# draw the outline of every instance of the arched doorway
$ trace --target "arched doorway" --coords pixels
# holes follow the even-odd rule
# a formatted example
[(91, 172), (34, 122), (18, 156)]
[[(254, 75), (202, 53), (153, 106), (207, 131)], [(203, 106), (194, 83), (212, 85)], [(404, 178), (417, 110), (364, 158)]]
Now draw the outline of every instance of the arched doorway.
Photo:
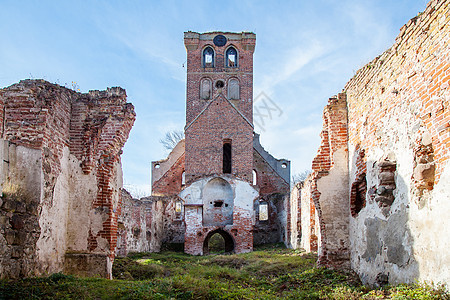
[(211, 253), (230, 253), (234, 251), (234, 241), (231, 235), (227, 232), (221, 229), (217, 229), (208, 233), (204, 241), (203, 246), (203, 255), (207, 255)]

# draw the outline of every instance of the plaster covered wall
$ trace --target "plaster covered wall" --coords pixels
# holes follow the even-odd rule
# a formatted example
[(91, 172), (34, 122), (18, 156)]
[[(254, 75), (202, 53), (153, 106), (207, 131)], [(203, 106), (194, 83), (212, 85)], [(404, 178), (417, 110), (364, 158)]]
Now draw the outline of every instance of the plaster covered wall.
[(347, 121), (346, 95), (341, 93), (337, 96), (329, 99), (328, 104), (323, 111), (323, 128), (321, 134), (321, 145), (312, 164), (312, 172), (303, 184), (301, 192), (301, 217), (303, 221), (301, 246), (306, 249), (312, 251), (318, 250), (319, 258), (318, 264), (324, 266), (350, 268), (349, 222), (348, 183)]
[(115, 254), (117, 221), (122, 181), (120, 161), (121, 150), (127, 138), (135, 117), (132, 105), (127, 103), (124, 89), (114, 88), (104, 91), (91, 91), (87, 94), (82, 94), (42, 80), (26, 80), (0, 90), (1, 119), (4, 125), (1, 130), (2, 152), (2, 164), (0, 213), (2, 226), (0, 230), (0, 258), (1, 262), (0, 277), (19, 277), (59, 272), (110, 277), (112, 263)]
[[(349, 158), (350, 182), (354, 182), (361, 173), (366, 173), (367, 187), (366, 205), (357, 215), (351, 218), (352, 267), (360, 274), (364, 282), (388, 281), (392, 283), (403, 282), (412, 282), (416, 279), (450, 283), (450, 255), (448, 249), (450, 242), (449, 227), (450, 199), (449, 186), (450, 113), (448, 107), (450, 103), (450, 46), (450, 1), (430, 1), (426, 9), (401, 29), (394, 45), (359, 71), (346, 85), (349, 114)], [(390, 185), (392, 199), (385, 202), (386, 186), (383, 182), (389, 174), (381, 170), (386, 161), (394, 164), (393, 181)]]
[[(263, 148), (259, 141), (259, 135), (255, 133), (253, 137), (253, 169), (256, 174), (256, 184), (252, 185), (259, 193), (259, 197), (253, 202), (253, 208), (256, 215), (253, 231), (253, 245), (282, 242), (289, 244), (290, 232), (290, 226), (286, 224), (290, 223), (289, 191), (290, 161), (283, 159), (276, 159)], [(183, 139), (171, 152), (166, 159), (152, 162), (152, 199), (156, 199), (156, 196), (170, 199), (182, 191), (185, 187), (182, 181), (182, 175), (185, 168), (185, 144)], [(210, 212), (217, 212), (213, 214), (209, 214), (202, 210), (203, 218), (203, 223), (214, 223), (214, 217), (220, 210), (220, 214), (223, 218), (222, 226), (231, 221), (233, 213), (233, 203), (225, 203), (219, 208), (214, 208), (214, 200), (225, 200), (223, 199), (211, 199), (207, 201), (208, 195), (204, 197), (204, 206), (212, 206)], [(171, 222), (173, 218), (168, 215), (162, 218), (164, 225), (164, 234), (167, 238), (167, 243), (184, 243), (184, 223), (180, 224), (184, 219)], [(259, 203), (268, 203), (269, 218), (265, 221), (259, 221)], [(170, 210), (169, 205), (174, 205), (176, 201), (167, 201), (166, 212), (174, 211), (174, 207)], [(198, 146), (208, 147), (200, 141)], [(217, 149), (220, 155), (221, 149)]]
[[(220, 230), (233, 239), (235, 253), (243, 253), (253, 251), (253, 240), (252, 229), (255, 221), (253, 207), (254, 200), (258, 197), (258, 192), (247, 182), (239, 180), (231, 176), (210, 176), (197, 180), (183, 190), (179, 196), (184, 200), (186, 229), (185, 236), (185, 244), (184, 249), (186, 253), (194, 255), (203, 255), (205, 239), (210, 237), (209, 233)], [(233, 209), (232, 222), (225, 225), (220, 222), (205, 224), (203, 218), (209, 208), (203, 204), (203, 193), (209, 182), (217, 180), (222, 180), (227, 182), (231, 188), (233, 199)]]
[(304, 234), (303, 225), (313, 232), (311, 207), (305, 203), (313, 198), (320, 227), (318, 241), (319, 263), (332, 266), (346, 266), (346, 259), (365, 283), (378, 285), (423, 280), (450, 284), (449, 228), (450, 196), (448, 190), (450, 186), (450, 114), (448, 109), (450, 102), (450, 46), (450, 1), (430, 1), (425, 10), (402, 27), (394, 45), (359, 71), (346, 85), (343, 93), (330, 100), (324, 111), (324, 129), (322, 133), (322, 143), (317, 156), (313, 162), (313, 172), (302, 187), (301, 196), (302, 239), (301, 245), (307, 248), (313, 237)]
[[(183, 248), (185, 227), (184, 222), (184, 212), (181, 200), (176, 196), (152, 196), (139, 199), (134, 199), (126, 190), (122, 189), (122, 195), (121, 214), (118, 220), (118, 231), (117, 254), (121, 256), (125, 256), (130, 252), (158, 252), (163, 249)], [(180, 202), (178, 207), (182, 209), (177, 212), (177, 202)]]

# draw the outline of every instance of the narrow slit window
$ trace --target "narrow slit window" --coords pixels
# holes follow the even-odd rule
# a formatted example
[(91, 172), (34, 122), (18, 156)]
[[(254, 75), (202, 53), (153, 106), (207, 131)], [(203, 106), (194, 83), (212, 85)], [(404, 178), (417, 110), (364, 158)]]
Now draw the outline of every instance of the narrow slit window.
[(232, 169), (232, 151), (231, 142), (225, 142), (223, 145), (223, 173), (226, 174), (230, 174)]
[(268, 204), (265, 202), (260, 202), (259, 207), (259, 220), (262, 221), (267, 221), (268, 219)]
[(176, 205), (175, 209), (176, 213), (181, 213), (182, 209), (182, 203), (178, 201), (177, 203), (176, 201)]
[(253, 177), (252, 178), (252, 184), (255, 185), (257, 184), (257, 174), (255, 170), (253, 170), (252, 173)]
[(181, 183), (184, 187), (185, 183), (185, 172), (184, 170), (181, 176)]

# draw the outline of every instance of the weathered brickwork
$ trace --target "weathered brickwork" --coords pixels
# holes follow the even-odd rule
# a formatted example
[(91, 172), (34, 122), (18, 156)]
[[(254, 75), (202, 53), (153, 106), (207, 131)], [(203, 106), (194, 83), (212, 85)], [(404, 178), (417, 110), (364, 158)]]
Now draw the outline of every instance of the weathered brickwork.
[[(253, 54), (255, 48), (256, 40), (255, 34), (249, 32), (235, 33), (231, 33), (213, 32), (200, 34), (195, 32), (185, 32), (184, 41), (187, 52), (187, 72), (186, 125), (190, 124), (200, 113), (211, 100), (216, 98), (220, 94), (227, 96), (229, 79), (235, 78), (239, 81), (240, 91), (239, 101), (232, 102), (251, 124), (253, 116)], [(212, 83), (212, 91), (210, 100), (203, 100), (200, 96), (200, 81), (204, 78), (209, 78)], [(237, 51), (238, 58), (236, 67), (227, 67), (225, 64), (225, 56), (226, 50), (233, 46)], [(202, 54), (204, 49), (209, 46), (214, 50), (214, 67), (203, 67), (203, 63)], [(224, 35), (227, 39), (226, 43), (222, 46), (216, 46), (213, 42), (214, 37), (219, 34)], [(215, 87), (217, 80), (223, 80), (224, 86), (220, 88)]]
[[(309, 197), (313, 198), (320, 227), (319, 242), (319, 263), (334, 266), (344, 265), (343, 260), (350, 260), (351, 267), (359, 274), (363, 282), (373, 284), (411, 282), (418, 279), (446, 283), (450, 282), (449, 264), (450, 258), (447, 250), (450, 206), (448, 188), (450, 184), (450, 114), (448, 108), (450, 101), (450, 46), (450, 1), (433, 1), (429, 2), (425, 10), (402, 27), (394, 45), (360, 70), (346, 85), (344, 91), (325, 108), (322, 142), (318, 155), (313, 162), (313, 174), (302, 187), (302, 220), (309, 207), (303, 207), (303, 202)], [(302, 246), (311, 241), (311, 237), (305, 236)], [(331, 190), (334, 194), (334, 199), (328, 197)], [(348, 119), (348, 139), (345, 125)], [(339, 244), (336, 236), (342, 237)], [(326, 183), (335, 182), (333, 187)], [(345, 168), (341, 162), (347, 162)]]
[(185, 169), (185, 155), (183, 150), (183, 153), (170, 168), (159, 180), (153, 182), (152, 187), (152, 195), (178, 195), (183, 185), (182, 180), (183, 173)]
[(186, 153), (185, 163), (186, 171), (186, 183), (188, 184), (194, 180), (210, 174), (223, 174), (223, 147), (225, 139), (231, 141), (231, 157), (232, 165), (231, 174), (242, 179), (250, 182), (252, 177), (253, 157), (253, 127), (236, 109), (223, 95), (219, 95), (214, 101), (210, 102), (204, 111), (185, 129)]
[[(302, 233), (302, 237), (309, 239), (300, 243), (312, 251), (318, 247), (319, 255), (318, 265), (333, 267), (349, 267), (349, 256), (348, 219), (349, 203), (345, 203), (341, 199), (348, 199), (348, 178), (347, 161), (348, 157), (347, 142), (347, 111), (345, 94), (339, 94), (338, 96), (330, 99), (323, 113), (323, 128), (321, 134), (321, 145), (312, 164), (312, 174), (308, 177), (308, 181), (302, 189), (301, 194), (302, 209), (307, 209), (303, 217), (309, 217), (310, 233)], [(319, 224), (316, 225), (316, 213)]]
[[(90, 261), (92, 265), (79, 266), (81, 273), (109, 277), (116, 246), (117, 219), (119, 212), (121, 179), (120, 158), (121, 151), (135, 118), (133, 106), (127, 103), (124, 89), (114, 88), (104, 91), (92, 91), (88, 94), (80, 94), (66, 88), (40, 80), (26, 80), (0, 90), (0, 102), (3, 109), (1, 118), (5, 121), (1, 131), (2, 145), (2, 176), (3, 198), (1, 207), (2, 227), (0, 238), (7, 236), (10, 242), (2, 244), (0, 259), (2, 260), (1, 277), (14, 277), (36, 275), (62, 271), (78, 273), (72, 261), (82, 264)], [(18, 239), (19, 233), (9, 230), (23, 230), (23, 224), (30, 224)], [(17, 202), (10, 207), (11, 201)]]
[[(265, 151), (259, 143), (259, 136), (253, 132), (252, 116), (253, 80), (253, 55), (255, 44), (255, 35), (251, 33), (227, 33), (219, 32), (205, 33), (185, 32), (185, 44), (187, 52), (187, 89), (185, 139), (178, 144), (165, 160), (152, 162), (152, 196), (179, 195), (184, 206), (184, 211), (181, 217), (185, 225), (185, 232), (183, 237), (185, 253), (197, 255), (209, 254), (208, 241), (215, 233), (220, 234), (225, 239), (225, 251), (238, 253), (252, 251), (254, 244), (288, 241), (290, 230), (286, 225), (290, 218), (288, 200), (290, 173), (290, 162), (286, 160), (278, 160)], [(262, 221), (255, 221), (255, 212), (258, 213), (260, 203), (267, 204), (269, 219)], [(252, 184), (255, 175), (256, 184)]]
[[(261, 147), (257, 138), (258, 146), (253, 149), (253, 165), (252, 169), (256, 171), (256, 185), (253, 187), (259, 190), (260, 197), (255, 200), (253, 205), (256, 219), (253, 229), (253, 244), (257, 245), (269, 243), (284, 242), (288, 242), (288, 236), (290, 233), (290, 228), (286, 225), (290, 218), (288, 212), (289, 198), (285, 196), (289, 193), (289, 186), (285, 179), (289, 177), (290, 162), (286, 160), (277, 160), (267, 153), (263, 155), (268, 155), (272, 159), (270, 163), (265, 159), (261, 155), (256, 149)], [(184, 141), (181, 141), (165, 160), (153, 162), (153, 172), (155, 181), (153, 183), (152, 195), (156, 196), (171, 195), (176, 195), (180, 193), (184, 187), (181, 182), (182, 174), (184, 170)], [(267, 203), (268, 207), (269, 217), (267, 221), (259, 221), (259, 204), (262, 202)], [(169, 230), (164, 234), (168, 235), (178, 232), (177, 230)], [(277, 170), (283, 170), (287, 169), (287, 174), (280, 175)], [(158, 170), (154, 168), (156, 164), (159, 164)], [(170, 223), (171, 218), (166, 218), (168, 223)], [(286, 168), (280, 166), (284, 163), (286, 164)], [(210, 231), (219, 228), (211, 227)], [(171, 166), (165, 166), (168, 162)], [(156, 251), (154, 247), (150, 251)], [(159, 170), (164, 171), (159, 174)], [(184, 237), (184, 233), (179, 236)]]
[(121, 256), (125, 256), (130, 252), (157, 252), (163, 249), (181, 249), (184, 242), (184, 237), (185, 225), (183, 221), (184, 210), (181, 204), (179, 206), (181, 210), (177, 213), (176, 202), (181, 203), (181, 199), (177, 196), (152, 196), (139, 199), (134, 199), (126, 190), (122, 189), (122, 195), (121, 214), (118, 220), (118, 232), (117, 255)]
[[(345, 86), (349, 113), (349, 154), (351, 159), (349, 165), (351, 182), (357, 181), (360, 174), (366, 173), (367, 189), (366, 206), (351, 221), (352, 265), (365, 281), (374, 282), (382, 275), (388, 278), (390, 283), (410, 281), (417, 279), (450, 282), (448, 245), (449, 239), (445, 228), (450, 228), (448, 215), (450, 211), (449, 186), (450, 113), (448, 107), (450, 103), (450, 1), (430, 1), (424, 12), (415, 17), (402, 27), (394, 45), (359, 71)], [(357, 162), (358, 152), (364, 152), (363, 165)], [(373, 249), (375, 244), (382, 245), (382, 251)]]

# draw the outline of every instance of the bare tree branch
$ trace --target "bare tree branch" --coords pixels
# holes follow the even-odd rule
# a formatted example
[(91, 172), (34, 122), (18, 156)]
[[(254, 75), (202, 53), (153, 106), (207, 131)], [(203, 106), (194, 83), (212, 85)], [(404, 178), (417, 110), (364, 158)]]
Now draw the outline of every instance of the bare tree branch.
[(173, 130), (166, 133), (164, 138), (160, 139), (160, 143), (168, 150), (172, 150), (178, 143), (180, 141), (184, 139), (184, 131), (177, 130)]
[(312, 171), (310, 170), (305, 170), (299, 173), (294, 174), (291, 176), (292, 186), (293, 186), (298, 183), (304, 181)]

